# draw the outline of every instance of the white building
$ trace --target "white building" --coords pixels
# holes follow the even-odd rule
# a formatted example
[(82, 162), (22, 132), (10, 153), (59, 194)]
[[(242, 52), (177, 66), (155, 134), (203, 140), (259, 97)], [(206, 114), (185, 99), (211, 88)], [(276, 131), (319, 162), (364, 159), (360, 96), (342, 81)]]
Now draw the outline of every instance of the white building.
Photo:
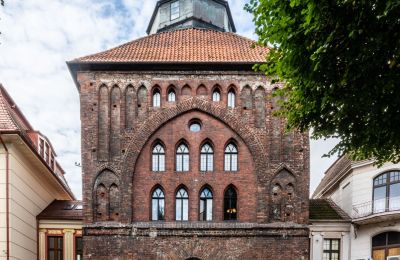
[[(351, 217), (351, 224), (337, 223), (328, 220), (323, 228), (318, 221), (310, 219), (311, 255), (321, 253), (321, 241), (326, 240), (333, 236), (338, 239), (340, 249), (340, 258), (330, 258), (326, 255), (321, 258), (311, 256), (313, 260), (326, 259), (355, 260), (368, 259), (372, 260), (400, 259), (400, 164), (386, 164), (379, 168), (373, 165), (373, 161), (369, 160), (354, 162), (343, 156), (336, 161), (326, 172), (324, 177), (313, 195), (313, 199), (329, 199)], [(322, 245), (322, 255), (330, 249), (328, 243), (325, 243), (325, 250)], [(399, 258), (393, 258), (389, 256), (399, 256)]]
[(73, 260), (80, 258), (75, 257), (74, 251), (81, 236), (82, 214), (77, 206), (63, 211), (57, 208), (57, 205), (77, 205), (81, 203), (71, 201), (75, 199), (64, 177), (64, 172), (56, 160), (56, 155), (52, 146), (48, 139), (39, 132), (34, 130), (2, 85), (0, 83), (0, 260), (19, 259), (25, 260), (40, 259), (52, 260), (57, 259)]

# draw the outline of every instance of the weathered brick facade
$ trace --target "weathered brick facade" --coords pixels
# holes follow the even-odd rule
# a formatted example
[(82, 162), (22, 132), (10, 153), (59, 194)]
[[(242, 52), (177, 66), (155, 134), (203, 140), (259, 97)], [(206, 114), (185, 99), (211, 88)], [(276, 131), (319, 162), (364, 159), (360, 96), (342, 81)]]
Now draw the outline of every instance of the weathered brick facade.
[[(272, 95), (274, 88), (265, 76), (249, 71), (202, 70), (174, 71), (81, 71), (77, 73), (77, 82), (80, 89), (82, 132), (83, 193), (85, 229), (84, 252), (87, 259), (145, 259), (217, 259), (274, 259), (278, 257), (285, 259), (308, 259), (308, 234), (309, 150), (308, 135), (300, 133), (284, 133), (284, 121), (271, 115), (277, 105)], [(151, 221), (151, 193), (157, 185), (162, 186), (165, 196), (165, 221)], [(199, 194), (205, 185), (213, 191), (213, 221), (199, 221)], [(237, 221), (223, 221), (224, 192), (230, 184), (237, 190)], [(189, 221), (175, 221), (175, 195), (178, 187), (185, 187), (189, 196)], [(199, 167), (200, 146), (207, 141), (212, 144), (214, 151), (214, 166), (212, 172), (200, 172)], [(175, 172), (175, 150), (181, 140), (189, 146), (190, 163), (188, 172)], [(232, 139), (238, 147), (238, 172), (224, 172), (224, 148)], [(160, 141), (165, 148), (166, 168), (164, 172), (153, 172), (151, 168), (151, 156), (153, 145)], [(227, 92), (232, 89), (236, 94), (236, 105), (234, 109), (227, 108)], [(201, 131), (193, 134), (187, 125), (194, 119), (201, 121)], [(152, 107), (152, 95), (156, 88), (161, 94), (161, 107)], [(176, 102), (167, 102), (167, 92), (172, 88), (176, 91)], [(220, 88), (221, 102), (211, 101), (214, 88)]]

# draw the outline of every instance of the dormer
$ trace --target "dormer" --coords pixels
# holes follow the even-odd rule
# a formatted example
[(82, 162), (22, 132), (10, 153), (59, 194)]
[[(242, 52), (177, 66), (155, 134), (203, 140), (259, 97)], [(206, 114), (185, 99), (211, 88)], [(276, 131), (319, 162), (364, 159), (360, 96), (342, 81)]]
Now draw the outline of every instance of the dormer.
[(153, 34), (161, 32), (187, 28), (210, 29), (225, 32), (237, 32), (233, 21), (228, 2), (224, 0), (159, 0), (157, 3), (147, 30), (147, 34)]

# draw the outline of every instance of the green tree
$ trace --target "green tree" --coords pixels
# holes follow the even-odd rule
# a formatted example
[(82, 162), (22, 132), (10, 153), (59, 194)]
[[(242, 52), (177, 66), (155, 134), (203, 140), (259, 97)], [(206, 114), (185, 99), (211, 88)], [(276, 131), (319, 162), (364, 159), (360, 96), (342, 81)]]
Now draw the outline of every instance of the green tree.
[(340, 142), (328, 155), (348, 153), (355, 159), (376, 158), (379, 165), (387, 161), (400, 162), (400, 0), (252, 0), (245, 7), (254, 17), (259, 43), (271, 47), (265, 64), (255, 66), (277, 81), (285, 82), (283, 89), (276, 91), (285, 98), (278, 114), (287, 118), (287, 129), (312, 130), (312, 138), (340, 137)]

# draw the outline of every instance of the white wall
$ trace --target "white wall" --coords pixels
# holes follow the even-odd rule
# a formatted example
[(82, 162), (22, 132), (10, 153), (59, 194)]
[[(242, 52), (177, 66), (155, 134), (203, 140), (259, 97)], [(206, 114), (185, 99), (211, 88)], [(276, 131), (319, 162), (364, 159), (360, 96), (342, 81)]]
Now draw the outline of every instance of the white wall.
[(340, 239), (341, 242), (340, 247), (340, 260), (350, 260), (350, 223), (330, 222), (313, 222), (310, 226), (310, 244), (311, 251), (310, 260), (321, 260), (323, 253), (323, 243), (324, 239)]
[(6, 199), (5, 201), (6, 195), (6, 184), (5, 186), (6, 180), (6, 174), (5, 168), (6, 170), (5, 157), (5, 152), (3, 147), (0, 147), (0, 259), (5, 259), (6, 255), (6, 213)]
[(372, 259), (371, 253), (372, 247), (371, 242), (372, 244), (372, 237), (383, 232), (394, 231), (400, 232), (400, 222), (385, 222), (377, 224), (365, 225), (360, 226), (357, 232), (357, 238), (355, 238), (354, 233), (354, 228), (352, 228), (351, 243), (352, 246), (351, 259)]
[(354, 193), (353, 185), (354, 181), (353, 180), (353, 176), (354, 175), (350, 174), (340, 182), (337, 187), (329, 196), (335, 203), (349, 215), (351, 216), (353, 201), (353, 191)]
[[(55, 198), (59, 197), (58, 192), (54, 189), (46, 176), (45, 168), (39, 168), (34, 164), (39, 165), (34, 156), (30, 157), (30, 150), (25, 156), (12, 143), (6, 144), (9, 151), (9, 185), (10, 195), (9, 200), (10, 210), (9, 214), (10, 224), (10, 259), (37, 259), (37, 223), (36, 216), (48, 206)], [(0, 259), (6, 259), (5, 248), (6, 244), (5, 213), (5, 155), (3, 152), (0, 156), (0, 206)], [(24, 147), (20, 145), (19, 148)]]
[[(400, 170), (400, 164), (387, 164), (379, 168), (376, 167), (371, 164), (355, 163), (352, 171), (341, 181), (337, 184), (336, 189), (331, 192), (328, 196), (330, 198), (337, 204), (351, 217), (353, 216), (353, 206), (373, 201), (373, 179), (382, 173), (392, 170)], [(352, 226), (349, 238), (349, 244), (351, 249), (350, 260), (363, 259), (372, 259), (371, 254), (371, 247), (372, 237), (380, 233), (390, 231), (400, 231), (400, 222), (383, 222), (371, 225), (362, 225), (355, 231)], [(318, 238), (315, 236), (314, 240)]]

